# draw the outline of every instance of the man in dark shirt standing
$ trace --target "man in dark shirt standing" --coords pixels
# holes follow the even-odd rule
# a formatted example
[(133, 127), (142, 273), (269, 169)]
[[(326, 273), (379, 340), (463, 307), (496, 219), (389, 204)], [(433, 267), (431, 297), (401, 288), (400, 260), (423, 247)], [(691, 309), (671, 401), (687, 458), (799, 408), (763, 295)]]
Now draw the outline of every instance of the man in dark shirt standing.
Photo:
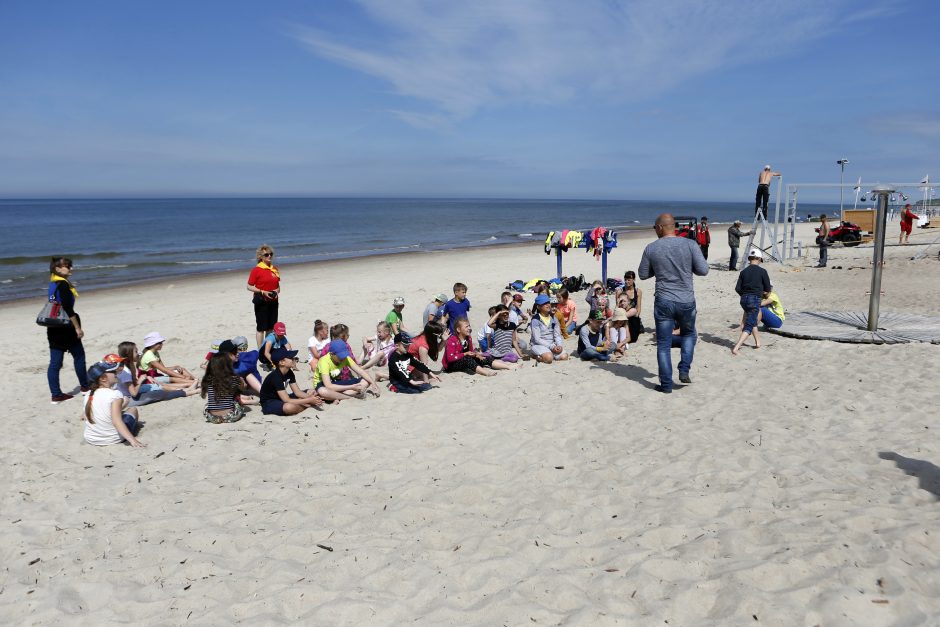
[(671, 350), (674, 329), (678, 328), (681, 356), (678, 368), (680, 381), (687, 384), (692, 383), (689, 374), (694, 353), (694, 346), (697, 339), (695, 324), (697, 311), (693, 286), (693, 275), (705, 276), (708, 272), (708, 266), (697, 243), (689, 239), (675, 236), (675, 220), (671, 214), (661, 214), (654, 224), (658, 239), (645, 247), (638, 270), (638, 277), (643, 280), (656, 276), (656, 287), (654, 305), (654, 318), (656, 327), (658, 368), (660, 384), (655, 387), (658, 392), (671, 393), (673, 388)]
[(741, 231), (741, 220), (735, 220), (732, 226), (728, 230), (728, 241), (731, 252), (729, 263), (729, 271), (733, 271), (736, 270), (738, 261), (740, 242), (740, 238), (744, 236), (750, 235), (751, 231), (745, 232)]
[(757, 327), (761, 301), (763, 296), (770, 293), (772, 289), (768, 273), (761, 265), (763, 258), (762, 250), (752, 247), (748, 254), (749, 265), (741, 271), (735, 288), (740, 297), (740, 303), (744, 313), (743, 328), (739, 339), (732, 349), (732, 355), (738, 355), (739, 350), (749, 335), (753, 335), (755, 348), (760, 348), (760, 344)]

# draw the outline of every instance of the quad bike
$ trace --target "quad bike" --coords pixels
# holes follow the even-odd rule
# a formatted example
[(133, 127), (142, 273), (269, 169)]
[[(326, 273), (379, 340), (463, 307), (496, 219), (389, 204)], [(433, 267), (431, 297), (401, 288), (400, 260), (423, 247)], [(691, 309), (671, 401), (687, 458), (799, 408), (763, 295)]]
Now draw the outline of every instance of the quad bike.
[[(831, 243), (838, 242), (842, 242), (844, 246), (849, 247), (856, 246), (861, 243), (862, 235), (861, 229), (858, 225), (843, 220), (839, 225), (831, 229), (827, 236), (827, 241)], [(820, 230), (816, 229), (817, 233)]]

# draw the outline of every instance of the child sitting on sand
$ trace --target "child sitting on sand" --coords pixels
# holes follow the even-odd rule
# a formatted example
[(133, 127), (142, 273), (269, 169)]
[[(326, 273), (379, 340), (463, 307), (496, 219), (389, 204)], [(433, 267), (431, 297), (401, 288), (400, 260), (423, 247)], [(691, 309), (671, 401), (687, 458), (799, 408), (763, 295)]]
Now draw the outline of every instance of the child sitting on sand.
[(491, 343), (486, 352), (486, 356), (512, 364), (516, 364), (518, 360), (523, 358), (523, 352), (518, 339), (517, 326), (511, 322), (509, 309), (503, 305), (498, 305), (487, 325), (493, 329), (490, 337)]
[(543, 293), (535, 298), (535, 314), (530, 324), (531, 339), (530, 344), (530, 350), (540, 363), (551, 363), (557, 360), (568, 360), (568, 355), (564, 350), (558, 320), (551, 313), (551, 305), (550, 298)]
[[(363, 339), (362, 348), (363, 352), (360, 361), (361, 367), (367, 371), (376, 366), (386, 366), (389, 355), (395, 350), (395, 344), (392, 334), (392, 325), (387, 321), (382, 321), (377, 324), (375, 336), (368, 337)], [(376, 377), (376, 381), (382, 381), (386, 377), (379, 372)]]
[(145, 349), (140, 358), (139, 367), (157, 384), (183, 384), (189, 386), (196, 382), (196, 378), (186, 369), (179, 365), (164, 366), (160, 353), (166, 340), (159, 332), (151, 332), (146, 335), (143, 342)]
[(116, 363), (97, 362), (88, 369), (89, 392), (85, 400), (83, 418), (85, 423), (84, 430), (84, 440), (91, 444), (101, 446), (120, 443), (126, 440), (132, 447), (142, 447), (146, 446), (135, 437), (138, 429), (137, 409), (126, 407), (127, 400), (121, 392), (111, 388), (117, 383), (115, 374), (121, 365)]
[(614, 312), (613, 316), (607, 324), (608, 343), (616, 356), (623, 356), (628, 349), (631, 340), (628, 325), (628, 316), (626, 311), (622, 308), (618, 307)]
[(237, 353), (237, 349), (231, 341), (226, 340), (221, 343), (223, 349), (215, 353), (209, 361), (201, 386), (201, 396), (206, 399), (206, 403), (203, 414), (207, 422), (215, 424), (238, 422), (244, 415), (246, 409), (237, 401), (242, 379), (234, 372), (233, 361)]
[(262, 345), (259, 356), (259, 360), (265, 369), (271, 369), (275, 367), (271, 356), (274, 350), (282, 348), (292, 351), (292, 346), (286, 335), (286, 325), (282, 322), (277, 322), (273, 327), (273, 331), (266, 336)]
[(577, 307), (575, 302), (570, 297), (567, 289), (563, 288), (558, 291), (557, 297), (558, 299), (557, 313), (562, 324), (562, 333), (565, 338), (577, 328)]
[[(335, 339), (329, 344), (327, 353), (318, 361), (316, 370), (314, 374), (313, 383), (317, 393), (324, 399), (331, 401), (342, 400), (349, 398), (364, 398), (366, 390), (371, 390), (377, 397), (381, 394), (373, 378), (352, 359), (352, 354), (346, 341), (342, 339)], [(359, 377), (341, 378), (342, 372), (347, 368)]]
[[(493, 332), (493, 329), (488, 322), (481, 328), (477, 335), (477, 344), (480, 350), (485, 352), (490, 345), (491, 336)], [(489, 321), (493, 319), (492, 318), (498, 309), (499, 306), (492, 306), (488, 308)]]
[(474, 349), (471, 334), (471, 326), (466, 317), (455, 320), (454, 332), (447, 340), (442, 361), (445, 371), (450, 373), (459, 372), (464, 372), (468, 374), (479, 374), (485, 376), (495, 376), (497, 373), (489, 369), (505, 369), (512, 365), (486, 356), (482, 352)]
[(116, 375), (116, 388), (124, 396), (129, 398), (128, 407), (135, 407), (157, 402), (194, 395), (198, 392), (197, 385), (195, 381), (190, 384), (160, 384), (147, 382), (151, 380), (137, 368), (138, 353), (136, 345), (132, 342), (122, 342), (118, 347), (118, 354), (110, 354), (104, 357), (102, 361), (119, 365)]
[(601, 361), (607, 361), (611, 359), (609, 352), (609, 344), (605, 327), (605, 320), (603, 314), (600, 310), (595, 310), (590, 316), (586, 324), (581, 327), (578, 340), (578, 354), (581, 360), (586, 361), (596, 360)]
[[(406, 333), (399, 333), (394, 338), (395, 349), (388, 359), (389, 378), (391, 382), (390, 388), (393, 392), (411, 394), (420, 393), (431, 389), (428, 379), (440, 382), (440, 378), (430, 371), (428, 367), (413, 356), (408, 349), (411, 339)], [(412, 380), (416, 376), (422, 376), (422, 382), (417, 383)]]
[(244, 379), (248, 387), (255, 395), (260, 394), (262, 382), (262, 377), (257, 368), (258, 360), (258, 351), (255, 350), (249, 351), (247, 339), (245, 336), (237, 336), (230, 341), (235, 345), (237, 350), (235, 362), (233, 366), (235, 374)]
[(260, 401), (263, 414), (285, 416), (298, 414), (310, 407), (322, 408), (322, 400), (317, 393), (301, 390), (297, 384), (293, 369), (297, 359), (297, 351), (289, 350), (285, 348), (277, 348), (270, 354), (275, 367), (265, 378), (260, 390)]
[[(413, 338), (408, 346), (408, 352), (426, 366), (430, 367), (430, 361), (437, 361), (445, 330), (442, 324), (435, 322), (430, 322), (425, 325), (423, 332), (419, 335)], [(419, 377), (427, 383), (428, 377), (419, 372)]]
[(399, 295), (393, 301), (392, 309), (386, 316), (385, 320), (391, 327), (393, 334), (396, 334), (405, 329), (403, 322), (402, 312), (405, 305), (405, 299)]
[(774, 329), (781, 328), (785, 317), (784, 309), (778, 295), (773, 290), (764, 294), (760, 304), (760, 319), (763, 323), (765, 327)]
[(308, 341), (309, 363), (312, 372), (315, 368), (316, 362), (322, 355), (330, 341), (329, 334), (329, 324), (317, 318), (314, 325), (313, 334)]

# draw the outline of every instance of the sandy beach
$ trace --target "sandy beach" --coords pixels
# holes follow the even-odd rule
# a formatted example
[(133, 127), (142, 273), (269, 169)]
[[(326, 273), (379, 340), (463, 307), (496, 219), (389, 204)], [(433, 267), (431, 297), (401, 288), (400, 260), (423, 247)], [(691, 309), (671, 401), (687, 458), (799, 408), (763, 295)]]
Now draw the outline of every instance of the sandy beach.
[[(235, 425), (206, 424), (199, 396), (142, 407), (144, 449), (83, 444), (80, 398), (50, 406), (45, 376), (49, 355), (44, 330), (33, 323), (40, 301), (0, 305), (0, 326), (7, 330), (7, 384), (2, 394), (9, 434), (0, 445), (6, 465), (0, 520), (0, 618), (4, 624), (195, 623), (396, 625), (595, 624), (745, 625), (935, 624), (940, 611), (940, 453), (936, 367), (940, 346), (924, 344), (881, 346), (802, 341), (762, 333), (763, 348), (730, 355), (741, 315), (723, 226), (714, 226), (709, 276), (696, 278), (699, 336), (690, 384), (667, 396), (656, 393), (656, 351), (647, 333), (620, 363), (535, 365), (489, 378), (447, 374), (438, 389), (416, 397), (391, 394), (283, 418), (262, 415), (257, 407)], [(384, 318), (395, 295), (406, 298), (405, 323), (412, 331), (431, 296), (466, 282), (476, 330), (509, 281), (554, 276), (555, 260), (533, 245), (409, 254), (284, 267), (281, 314), (294, 348), (304, 348), (316, 318), (349, 324), (354, 348)], [(196, 370), (213, 339), (255, 334), (245, 271), (81, 294), (76, 307), (84, 322), (89, 363), (154, 329), (167, 336), (164, 359)], [(829, 269), (816, 269), (815, 246), (789, 265), (765, 264), (787, 311), (867, 310), (872, 248), (831, 248)], [(881, 310), (940, 316), (940, 265), (936, 253), (912, 262), (921, 246), (887, 247)], [(609, 260), (612, 277), (636, 268), (651, 232), (623, 240)], [(601, 264), (581, 249), (565, 254), (565, 272), (599, 278)], [(643, 321), (651, 328), (654, 281), (644, 281)], [(62, 372), (63, 390), (78, 388), (68, 356)], [(927, 243), (940, 232), (914, 232), (911, 243)], [(797, 238), (812, 243), (812, 225), (800, 224)], [(581, 320), (588, 312), (581, 292), (575, 294)], [(897, 242), (898, 224), (889, 225), (887, 243)]]

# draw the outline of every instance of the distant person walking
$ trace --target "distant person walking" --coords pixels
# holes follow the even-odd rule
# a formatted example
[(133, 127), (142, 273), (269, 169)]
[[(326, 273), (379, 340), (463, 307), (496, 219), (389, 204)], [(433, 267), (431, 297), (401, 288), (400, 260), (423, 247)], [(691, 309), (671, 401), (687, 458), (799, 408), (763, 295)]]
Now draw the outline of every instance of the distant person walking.
[(711, 241), (707, 216), (702, 216), (700, 222), (696, 228), (695, 238), (701, 249), (703, 256), (707, 261), (708, 258), (708, 249)]
[(905, 206), (900, 215), (900, 225), (901, 231), (899, 237), (899, 244), (909, 244), (908, 239), (913, 227), (913, 220), (919, 219), (919, 216), (911, 211), (911, 206), (908, 202)]
[(742, 232), (740, 228), (742, 224), (740, 220), (735, 220), (733, 224), (728, 230), (728, 242), (731, 252), (728, 270), (732, 271), (736, 270), (738, 262), (740, 242), (741, 237), (750, 235), (751, 231)]
[(656, 276), (654, 307), (654, 316), (656, 328), (658, 370), (660, 382), (655, 388), (658, 392), (671, 393), (673, 388), (671, 350), (674, 329), (680, 329), (678, 338), (681, 351), (681, 359), (678, 367), (680, 381), (687, 384), (691, 383), (690, 370), (697, 338), (695, 326), (697, 312), (693, 284), (693, 275), (705, 276), (708, 272), (708, 266), (698, 245), (693, 241), (675, 235), (675, 220), (671, 214), (661, 214), (654, 224), (658, 239), (645, 247), (638, 269), (638, 276), (642, 281)]
[(756, 193), (755, 206), (755, 216), (760, 208), (763, 210), (763, 214), (766, 220), (769, 197), (769, 186), (772, 178), (781, 176), (781, 172), (776, 172), (772, 170), (770, 165), (765, 165), (763, 170), (759, 174), (759, 182)]
[(248, 278), (247, 289), (254, 294), (253, 301), (256, 323), (256, 339), (259, 350), (267, 334), (273, 333), (275, 323), (278, 321), (278, 310), (280, 286), (280, 276), (278, 268), (273, 263), (274, 250), (266, 244), (262, 244), (256, 251), (257, 264), (252, 270)]
[(738, 355), (741, 347), (749, 336), (753, 337), (755, 349), (761, 346), (757, 328), (761, 310), (762, 295), (772, 293), (772, 288), (768, 273), (761, 265), (763, 258), (762, 252), (756, 248), (752, 248), (748, 254), (748, 264), (740, 273), (735, 289), (740, 297), (740, 304), (744, 312), (742, 323), (742, 328), (739, 338), (731, 351), (733, 355)]
[(47, 338), (50, 351), (50, 361), (47, 371), (47, 377), (51, 395), (51, 401), (54, 405), (74, 397), (62, 391), (60, 385), (60, 374), (66, 351), (72, 355), (74, 367), (82, 392), (88, 391), (89, 385), (86, 368), (85, 355), (82, 339), (84, 335), (80, 317), (74, 309), (77, 291), (69, 281), (72, 271), (72, 260), (64, 257), (53, 257), (50, 262), (50, 282), (48, 288), (48, 300), (60, 303), (72, 323), (67, 326), (47, 327)]

